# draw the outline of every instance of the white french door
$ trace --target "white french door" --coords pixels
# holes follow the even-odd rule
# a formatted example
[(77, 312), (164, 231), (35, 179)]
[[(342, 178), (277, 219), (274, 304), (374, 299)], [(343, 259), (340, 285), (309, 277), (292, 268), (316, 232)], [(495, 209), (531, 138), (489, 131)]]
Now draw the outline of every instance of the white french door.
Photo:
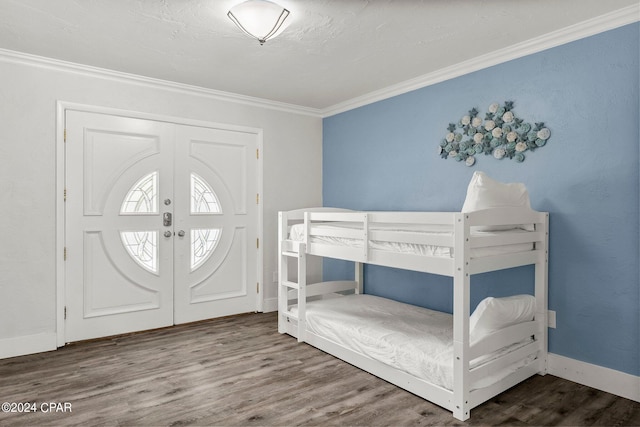
[(174, 300), (176, 324), (210, 318), (220, 316), (252, 311), (256, 310), (257, 258), (257, 233), (256, 150), (255, 135), (246, 133), (200, 127), (178, 126), (176, 130), (175, 185), (175, 226), (177, 239), (174, 243), (175, 260), (174, 267), (175, 287)]
[(231, 130), (191, 126), (87, 112), (66, 111), (66, 120), (65, 287), (66, 322), (65, 341), (69, 342), (165, 326), (255, 310), (257, 291), (257, 229), (258, 217), (256, 201), (257, 167), (255, 152), (257, 144), (256, 134)]

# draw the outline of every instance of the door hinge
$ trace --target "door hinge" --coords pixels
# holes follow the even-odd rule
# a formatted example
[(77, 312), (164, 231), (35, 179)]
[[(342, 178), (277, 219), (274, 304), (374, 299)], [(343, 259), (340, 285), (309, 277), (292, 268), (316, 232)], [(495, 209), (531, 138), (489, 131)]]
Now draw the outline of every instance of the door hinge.
[(256, 285), (256, 293), (259, 293), (259, 282), (257, 282)]
[(256, 149), (256, 159), (259, 159), (259, 149)]
[(63, 258), (65, 262), (67, 259), (67, 249), (68, 248), (64, 247)]
[(259, 193), (257, 193), (256, 196), (256, 204), (259, 204)]
[(64, 188), (64, 193), (63, 198), (64, 196), (64, 202), (68, 201), (67, 200), (67, 190), (68, 189)]
[(259, 238), (257, 238), (256, 241), (256, 248), (259, 249)]
[(64, 310), (64, 318), (66, 321), (67, 317), (67, 308), (65, 305)]
[(63, 140), (66, 144), (67, 138), (67, 131), (68, 130), (64, 129), (63, 134)]

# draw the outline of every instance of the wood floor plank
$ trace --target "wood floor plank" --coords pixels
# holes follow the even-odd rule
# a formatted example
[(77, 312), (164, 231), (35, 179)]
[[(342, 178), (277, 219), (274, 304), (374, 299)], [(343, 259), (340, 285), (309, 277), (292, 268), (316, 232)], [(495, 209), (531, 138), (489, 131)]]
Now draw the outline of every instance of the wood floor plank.
[(627, 426), (640, 425), (640, 404), (548, 375), (533, 377), (473, 410), (471, 419), (465, 422), (456, 421), (449, 412), (306, 344), (299, 344), (290, 336), (277, 334), (276, 314), (271, 313), (236, 316), (159, 330), (69, 345), (57, 351), (0, 360), (0, 400), (4, 402), (34, 402), (38, 407), (49, 402), (70, 403), (72, 412), (0, 413), (0, 426), (63, 425), (67, 426), (158, 425), (175, 426), (194, 425), (239, 426), (368, 426), (493, 425), (526, 426), (534, 425)]

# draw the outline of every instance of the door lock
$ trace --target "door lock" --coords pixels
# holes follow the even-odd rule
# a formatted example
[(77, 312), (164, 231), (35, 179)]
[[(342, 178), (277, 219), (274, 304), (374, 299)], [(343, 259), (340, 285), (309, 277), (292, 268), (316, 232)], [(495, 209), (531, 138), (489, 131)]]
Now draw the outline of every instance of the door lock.
[(172, 225), (172, 214), (169, 212), (165, 212), (163, 215), (163, 225), (166, 227), (168, 227)]
[(172, 232), (170, 231), (165, 231), (164, 233), (164, 237), (168, 238), (172, 236)]
[(179, 238), (180, 237), (184, 237), (185, 236), (185, 232), (184, 230), (180, 230), (178, 233)]

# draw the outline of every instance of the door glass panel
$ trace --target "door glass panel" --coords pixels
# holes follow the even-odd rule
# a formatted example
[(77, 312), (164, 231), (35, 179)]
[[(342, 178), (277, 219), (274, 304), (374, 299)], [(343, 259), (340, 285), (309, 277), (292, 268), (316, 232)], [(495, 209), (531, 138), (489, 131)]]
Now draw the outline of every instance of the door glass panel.
[(133, 185), (125, 197), (121, 207), (121, 214), (158, 214), (158, 172), (155, 171), (143, 177)]
[(191, 229), (191, 271), (195, 270), (202, 265), (213, 252), (219, 240), (221, 232), (221, 229)]
[(217, 197), (209, 184), (202, 178), (193, 173), (191, 175), (191, 214), (199, 214), (222, 213), (221, 208)]
[(157, 262), (158, 258), (157, 241), (158, 231), (127, 231), (120, 233), (122, 242), (128, 253), (140, 266), (153, 273), (158, 273)]

